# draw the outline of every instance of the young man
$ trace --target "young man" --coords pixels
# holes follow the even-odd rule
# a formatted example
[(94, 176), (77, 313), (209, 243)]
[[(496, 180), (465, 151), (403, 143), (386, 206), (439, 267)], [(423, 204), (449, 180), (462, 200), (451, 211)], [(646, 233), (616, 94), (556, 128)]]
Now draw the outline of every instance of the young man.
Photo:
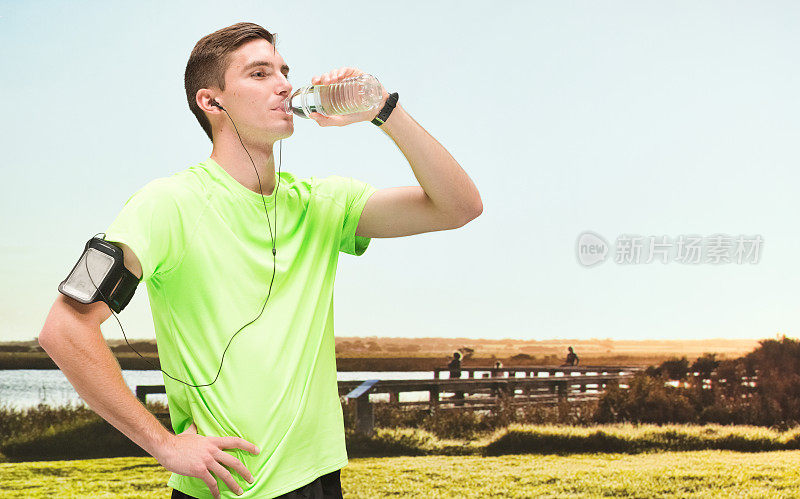
[[(342, 412), (337, 387), (333, 329), (333, 285), (339, 252), (362, 255), (373, 237), (396, 237), (461, 227), (483, 211), (478, 190), (450, 154), (397, 104), (380, 126), (406, 156), (421, 186), (376, 189), (366, 182), (339, 176), (301, 179), (287, 172), (275, 173), (274, 143), (293, 134), (293, 117), (277, 108), (292, 92), (287, 65), (275, 47), (274, 35), (254, 23), (238, 23), (203, 37), (194, 48), (186, 66), (185, 85), (189, 107), (212, 142), (210, 158), (170, 176), (153, 180), (132, 195), (104, 235), (123, 250), (125, 266), (147, 285), (174, 435), (167, 431), (131, 394), (99, 330), (111, 312), (103, 301), (86, 305), (59, 294), (38, 340), (93, 409), (173, 472), (168, 482), (175, 497), (342, 497), (338, 471), (347, 464)], [(390, 96), (385, 88), (379, 109), (343, 116), (313, 116), (320, 126), (340, 126), (375, 119), (385, 108)], [(314, 84), (329, 84), (362, 72), (354, 68), (342, 68), (311, 79)]]

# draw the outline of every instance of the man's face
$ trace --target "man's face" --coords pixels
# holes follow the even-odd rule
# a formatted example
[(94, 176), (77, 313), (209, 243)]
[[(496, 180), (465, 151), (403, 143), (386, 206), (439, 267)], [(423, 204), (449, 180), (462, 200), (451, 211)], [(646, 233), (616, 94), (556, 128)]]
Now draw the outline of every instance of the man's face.
[[(273, 45), (262, 38), (244, 43), (232, 55), (231, 62), (225, 73), (226, 89), (220, 96), (219, 101), (230, 114), (241, 133), (245, 133), (252, 138), (265, 138), (269, 143), (291, 136), (293, 132), (293, 114), (286, 115), (280, 108), (282, 101), (292, 94), (292, 86), (288, 81), (288, 68), (280, 53), (274, 50)], [(225, 114), (225, 119), (231, 121)]]

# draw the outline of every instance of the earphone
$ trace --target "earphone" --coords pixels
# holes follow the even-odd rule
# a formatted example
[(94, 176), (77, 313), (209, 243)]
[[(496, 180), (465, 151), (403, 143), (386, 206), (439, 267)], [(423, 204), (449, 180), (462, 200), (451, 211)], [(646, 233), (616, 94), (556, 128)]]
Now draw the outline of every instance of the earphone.
[[(229, 114), (216, 100), (212, 99), (210, 105), (219, 108), (227, 114), (232, 123), (242, 145), (252, 162), (259, 182), (259, 189), (261, 192), (270, 232), (272, 243), (273, 265), (273, 273), (269, 288), (268, 295), (258, 316), (243, 326), (232, 336), (223, 352), (219, 368), (217, 374), (211, 383), (196, 385), (185, 382), (172, 376), (161, 369), (144, 357), (130, 345), (117, 315), (111, 310), (119, 324), (126, 342), (134, 352), (156, 369), (160, 371), (170, 378), (191, 387), (197, 387), (210, 386), (218, 379), (224, 359), (224, 356), (233, 339), (240, 331), (260, 318), (270, 297), (276, 271), (276, 255), (275, 236), (277, 233), (277, 191), (280, 184), (280, 178), (282, 159), (282, 139), (280, 140), (279, 148), (280, 154), (278, 174), (278, 181), (274, 189), (273, 195), (275, 207), (275, 217), (276, 223), (275, 234), (273, 234), (271, 224), (269, 218), (261, 184), (256, 165), (246, 148), (237, 129), (235, 124)], [(102, 293), (92, 279), (88, 269), (88, 262), (86, 262), (86, 269), (90, 280), (107, 304), (109, 300)]]

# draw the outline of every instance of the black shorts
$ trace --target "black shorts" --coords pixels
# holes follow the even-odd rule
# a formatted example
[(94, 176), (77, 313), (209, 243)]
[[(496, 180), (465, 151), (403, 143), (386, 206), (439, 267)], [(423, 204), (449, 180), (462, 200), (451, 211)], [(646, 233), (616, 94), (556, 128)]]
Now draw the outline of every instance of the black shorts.
[[(343, 499), (340, 477), (340, 470), (336, 470), (316, 478), (315, 480), (299, 488), (279, 496), (275, 499)], [(197, 499), (173, 488), (171, 499)]]

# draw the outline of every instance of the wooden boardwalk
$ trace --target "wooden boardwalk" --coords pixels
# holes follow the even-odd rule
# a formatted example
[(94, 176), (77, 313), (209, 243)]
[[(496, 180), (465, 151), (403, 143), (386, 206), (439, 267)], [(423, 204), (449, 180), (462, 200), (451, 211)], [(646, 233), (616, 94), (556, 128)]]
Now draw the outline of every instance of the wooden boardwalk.
[[(596, 399), (611, 385), (622, 385), (642, 368), (622, 366), (584, 366), (574, 367), (527, 366), (521, 367), (486, 368), (475, 367), (461, 368), (466, 377), (450, 379), (447, 367), (434, 369), (432, 379), (372, 380), (338, 381), (338, 391), (343, 403), (355, 400), (358, 432), (372, 434), (374, 425), (374, 404), (386, 402), (370, 401), (370, 395), (388, 394), (390, 404), (405, 408), (430, 411), (459, 409), (490, 410), (496, 408), (502, 396), (510, 406), (533, 404), (556, 404), (562, 401)], [(141, 385), (136, 387), (136, 396), (144, 403), (148, 394), (165, 392), (164, 385)], [(428, 400), (400, 402), (401, 393), (428, 392)], [(169, 415), (160, 413), (155, 416), (163, 417)], [(443, 379), (443, 373), (449, 377)]]

